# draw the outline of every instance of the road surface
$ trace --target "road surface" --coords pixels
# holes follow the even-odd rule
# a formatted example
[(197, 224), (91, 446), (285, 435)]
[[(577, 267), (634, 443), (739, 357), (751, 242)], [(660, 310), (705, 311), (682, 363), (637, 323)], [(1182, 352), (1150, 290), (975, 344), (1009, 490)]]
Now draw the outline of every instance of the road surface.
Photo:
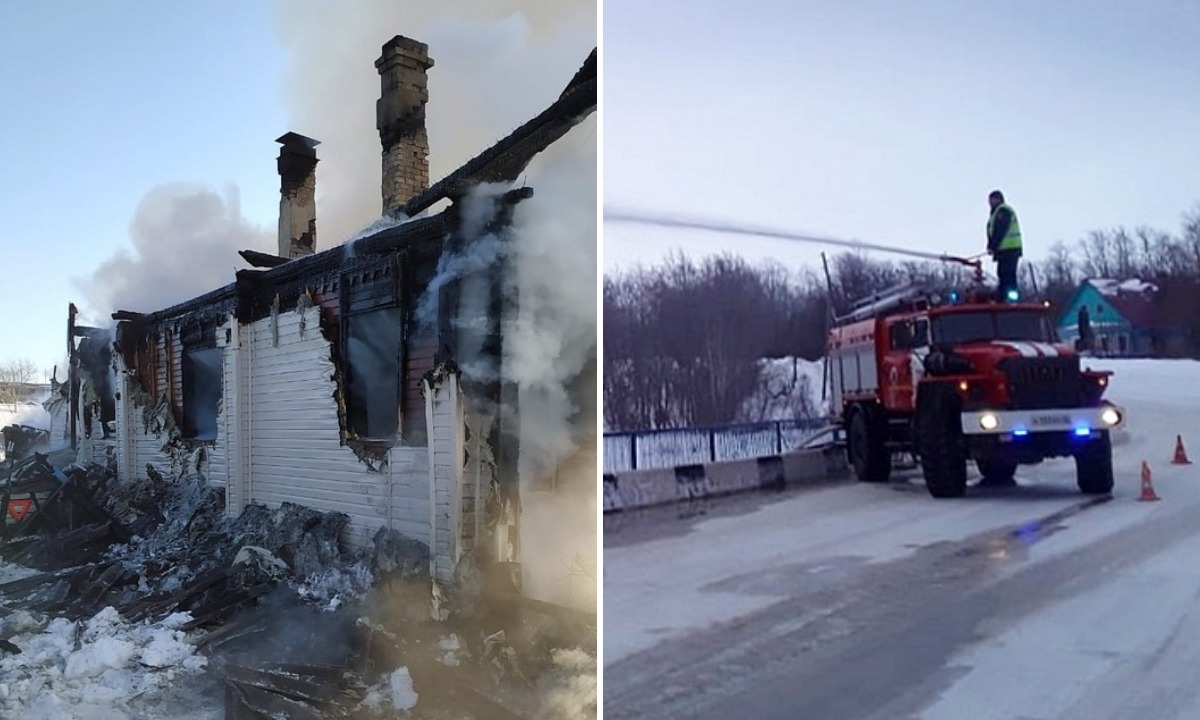
[[(1194, 421), (1192, 402), (1180, 391), (1199, 366), (1191, 362), (1173, 384), (1158, 365), (1145, 373), (1163, 392), (1131, 392), (1124, 402), (1142, 422), (1116, 440), (1117, 487), (1112, 498), (1088, 499), (1076, 493), (1070, 460), (1020, 468), (1018, 489), (970, 491), (962, 500), (934, 501), (912, 473), (884, 487), (851, 484), (787, 494), (728, 499), (681, 513), (676, 509), (605, 519), (604, 709), (606, 718), (775, 718), (961, 720), (1138, 720), (1200, 717), (1195, 671), (1200, 661), (1200, 469), (1169, 464), (1176, 429), (1184, 434)], [(1159, 502), (1138, 502), (1141, 459), (1151, 460)]]

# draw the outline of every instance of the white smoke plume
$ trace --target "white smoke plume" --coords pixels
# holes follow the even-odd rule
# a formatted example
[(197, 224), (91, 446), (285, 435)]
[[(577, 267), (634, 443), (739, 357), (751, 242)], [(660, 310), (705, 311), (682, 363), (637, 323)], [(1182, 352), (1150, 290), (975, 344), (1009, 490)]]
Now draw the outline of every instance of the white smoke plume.
[(510, 238), (482, 231), (509, 185), (479, 185), (463, 203), (463, 236), (470, 239), (459, 252), (442, 256), (437, 275), (418, 304), (418, 321), (434, 323), (441, 288), (450, 281), (459, 282), (457, 311), (452, 320), (460, 336), (457, 361), (465, 377), (478, 381), (495, 380), (497, 367), (481, 353), (490, 301), (489, 270), (502, 260), (510, 264), (504, 292), (518, 307), (503, 329), (503, 379), (519, 386), (516, 414), (520, 430), (521, 555), (526, 593), (541, 600), (594, 608), (596, 600), (596, 334), (596, 119), (590, 116), (531, 163), (528, 178), (535, 195), (516, 206)]
[[(399, 33), (427, 43), (436, 64), (430, 71), (430, 99), (427, 115), (432, 180), (436, 181), (522, 123), (556, 97), (596, 41), (596, 6), (594, 0), (474, 0), (450, 4), (366, 0), (349, 5), (325, 0), (281, 0), (277, 3), (278, 35), (290, 57), (285, 89), (291, 116), (288, 129), (322, 140), (317, 176), (318, 250), (339, 244), (380, 217), (380, 142), (375, 123), (375, 104), (381, 85), (374, 65), (383, 44)], [(119, 251), (90, 277), (74, 279), (87, 301), (82, 321), (108, 326), (110, 312), (121, 309), (145, 312), (161, 309), (232, 282), (234, 271), (243, 265), (235, 253), (243, 248), (275, 253), (275, 227), (259, 227), (242, 217), (236, 187), (220, 193), (210, 188), (183, 183), (154, 188), (142, 199), (130, 229), (133, 251)]]
[(317, 177), (318, 250), (338, 244), (381, 216), (381, 151), (374, 106), (380, 92), (380, 80), (374, 66), (384, 44), (398, 33), (427, 44), (435, 65), (430, 70), (426, 126), (430, 144), (430, 181), (437, 181), (543, 109), (558, 96), (596, 43), (596, 0), (464, 0), (452, 3), (376, 0), (341, 3), (328, 0), (281, 0), (277, 5), (280, 37), (290, 57), (286, 88), (293, 130), (322, 141)]
[(504, 331), (504, 369), (520, 387), (519, 405), (521, 436), (519, 465), (522, 509), (521, 542), (525, 590), (531, 596), (594, 609), (596, 600), (596, 534), (597, 530), (596, 433), (597, 244), (596, 119), (593, 115), (571, 131), (529, 166), (529, 176), (535, 195), (517, 206), (514, 216), (513, 250), (518, 304), (517, 318)]
[(245, 266), (235, 252), (244, 248), (272, 252), (275, 233), (247, 221), (241, 214), (238, 190), (231, 186), (222, 194), (208, 187), (182, 183), (156, 187), (146, 194), (138, 206), (130, 226), (131, 251), (122, 249), (100, 265), (90, 278), (76, 278), (74, 282), (87, 299), (86, 320), (104, 327), (112, 324), (110, 316), (115, 309), (149, 313), (233, 283), (235, 270)]

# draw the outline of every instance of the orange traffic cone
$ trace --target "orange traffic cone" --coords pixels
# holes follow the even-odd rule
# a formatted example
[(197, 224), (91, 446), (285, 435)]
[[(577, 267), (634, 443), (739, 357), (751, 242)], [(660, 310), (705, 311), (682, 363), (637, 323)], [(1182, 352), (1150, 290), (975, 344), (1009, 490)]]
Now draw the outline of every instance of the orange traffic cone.
[(1187, 456), (1182, 440), (1181, 435), (1177, 435), (1177, 441), (1172, 464), (1181, 465), (1187, 465), (1192, 463)]
[(1156, 494), (1152, 484), (1151, 470), (1147, 462), (1143, 460), (1141, 470), (1142, 491), (1138, 501), (1159, 501), (1161, 498)]

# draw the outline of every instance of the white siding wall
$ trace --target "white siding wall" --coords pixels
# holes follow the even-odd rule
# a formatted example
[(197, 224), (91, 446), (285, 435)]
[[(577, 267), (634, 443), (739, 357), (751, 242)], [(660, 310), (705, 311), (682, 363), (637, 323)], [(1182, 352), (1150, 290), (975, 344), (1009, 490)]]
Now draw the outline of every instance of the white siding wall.
[(464, 419), (472, 437), (464, 443), (465, 453), (461, 491), (461, 526), (459, 535), (462, 543), (461, 552), (469, 552), (478, 548), (483, 536), (484, 506), (494, 474), (494, 457), (487, 441), (493, 419), (469, 412), (464, 412)]
[(107, 440), (102, 437), (102, 433), (98, 420), (93, 428), (93, 437), (89, 438), (83, 436), (81, 427), (78, 442), (77, 462), (86, 463), (94, 463), (106, 465), (108, 461), (109, 453), (116, 453), (117, 441), (115, 437)]
[(223, 331), (219, 332), (217, 340), (219, 346), (223, 347), (223, 380), (222, 409), (219, 433), (223, 438), (221, 458), (224, 462), (224, 473), (226, 480), (226, 505), (228, 514), (236, 518), (248, 504), (248, 480), (250, 476), (250, 464), (247, 441), (250, 406), (248, 386), (250, 354), (249, 339), (252, 335), (252, 329), (230, 322), (227, 342)]
[[(123, 362), (118, 358), (117, 384), (120, 389), (120, 398), (117, 402), (117, 430), (114, 441), (119, 477), (126, 479), (145, 477), (147, 464), (151, 465), (165, 477), (171, 477), (176, 471), (171, 458), (163, 449), (169, 438), (164, 434), (148, 432), (144, 420), (145, 407), (134, 405), (129, 399), (131, 390), (139, 381), (135, 378), (125, 374)], [(225, 418), (229, 411), (224, 406), (218, 420), (218, 434), (215, 444), (206, 448), (198, 469), (209, 482), (218, 486), (225, 486), (227, 473), (224, 468), (225, 448)], [(104, 456), (104, 449), (87, 450), (94, 461), (100, 462)], [(87, 458), (84, 448), (87, 441), (81, 438), (81, 459)]]
[(431, 523), (435, 530), (434, 543), (430, 548), (434, 558), (433, 572), (438, 579), (451, 580), (461, 551), (463, 460), (463, 410), (456, 376), (452, 375), (427, 394), (427, 412), (432, 421), (429, 425), (430, 451), (435, 487)]
[[(132, 466), (126, 478), (146, 477), (146, 465), (153, 465), (155, 469), (165, 477), (169, 477), (172, 471), (170, 460), (162, 449), (168, 438), (166, 436), (148, 432), (143, 420), (144, 408), (131, 405), (129, 414), (130, 431), (127, 437), (132, 447)], [(138, 381), (134, 378), (126, 378), (126, 386)]]
[(69, 404), (64, 402), (56, 405), (49, 411), (51, 420), (50, 431), (50, 441), (52, 447), (60, 447), (70, 442), (69, 433)]
[[(389, 467), (382, 472), (371, 472), (355, 455), (351, 448), (341, 445), (330, 347), (317, 328), (316, 309), (308, 309), (307, 330), (301, 337), (299, 312), (280, 313), (277, 321), (269, 316), (247, 327), (240, 353), (249, 353), (248, 370), (237, 391), (246, 395), (240, 442), (248, 456), (249, 475), (241, 479), (245, 499), (273, 506), (289, 501), (324, 511), (344, 512), (352, 518), (347, 540), (354, 545), (367, 545), (378, 527), (390, 525), (423, 542), (428, 542), (428, 503), (421, 503), (416, 496), (428, 497), (428, 468), (424, 448), (397, 447), (391, 451)], [(399, 501), (410, 496), (416, 501), (411, 503)]]
[[(382, 472), (370, 471), (341, 440), (329, 343), (321, 335), (315, 309), (310, 307), (302, 336), (299, 312), (284, 312), (243, 327), (234, 322), (218, 330), (217, 345), (223, 349), (223, 398), (218, 423), (218, 438), (201, 469), (212, 483), (227, 486), (227, 511), (236, 517), (250, 502), (273, 507), (288, 501), (323, 511), (345, 512), (352, 519), (346, 540), (354, 546), (366, 546), (379, 528), (389, 526), (430, 546), (436, 574), (443, 579), (451, 579), (460, 554), (470, 546), (480, 522), (475, 514), (479, 494), (485, 496), (492, 471), (485, 463), (476, 489), (475, 467), (467, 469), (470, 482), (464, 482), (464, 417), (456, 377), (450, 376), (426, 399), (431, 447), (394, 447)], [(129, 387), (136, 381), (122, 374), (122, 391), (118, 406), (118, 461), (121, 478), (144, 476), (148, 462), (168, 478), (172, 472), (171, 460), (161, 449), (167, 438), (145, 433), (142, 408), (129, 403)], [(436, 469), (436, 485), (430, 482), (431, 461)]]

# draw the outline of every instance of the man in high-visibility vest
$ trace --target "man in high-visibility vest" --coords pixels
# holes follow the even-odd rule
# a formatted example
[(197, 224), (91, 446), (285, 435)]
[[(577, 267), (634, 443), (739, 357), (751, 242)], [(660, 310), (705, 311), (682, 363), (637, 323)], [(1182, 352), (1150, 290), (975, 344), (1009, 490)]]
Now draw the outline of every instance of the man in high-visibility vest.
[(990, 192), (989, 199), (991, 213), (987, 224), (988, 252), (996, 262), (999, 281), (997, 289), (997, 300), (1014, 302), (1019, 299), (1017, 267), (1022, 254), (1022, 238), (1016, 213), (1011, 206), (1006, 203), (1003, 194), (998, 190)]

